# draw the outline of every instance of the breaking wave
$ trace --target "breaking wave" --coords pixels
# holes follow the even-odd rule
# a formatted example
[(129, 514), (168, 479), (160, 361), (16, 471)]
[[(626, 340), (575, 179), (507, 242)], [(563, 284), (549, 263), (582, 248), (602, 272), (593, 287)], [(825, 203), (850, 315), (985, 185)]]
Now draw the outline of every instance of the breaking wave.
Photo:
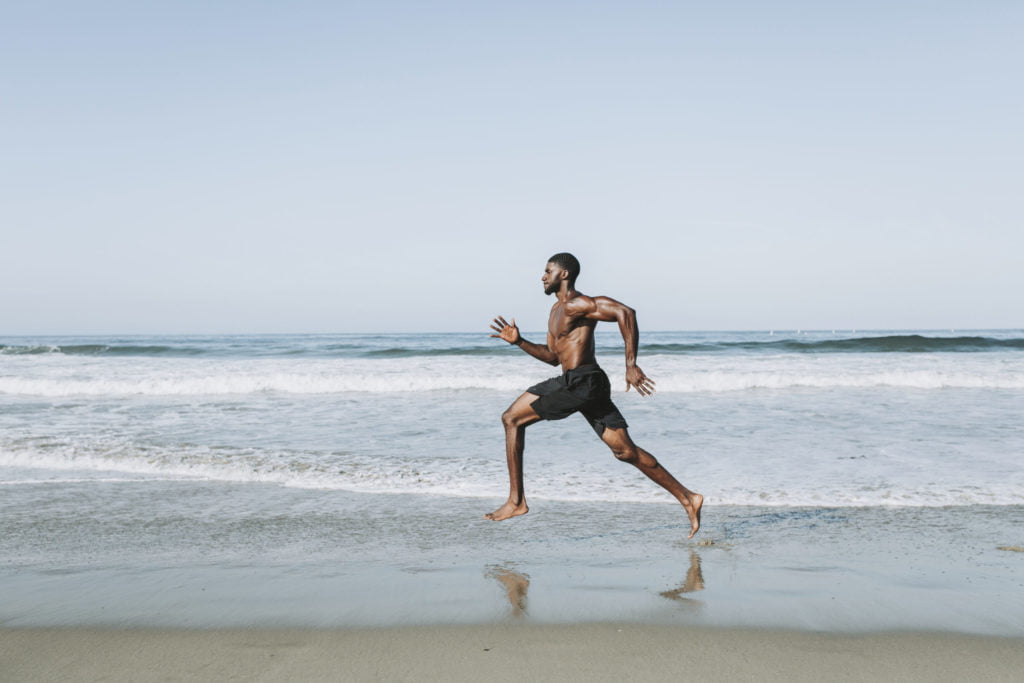
[[(186, 479), (247, 483), (268, 483), (297, 488), (341, 490), (381, 494), (423, 494), (444, 496), (496, 498), (503, 494), (503, 479), (494, 475), (499, 468), (493, 460), (468, 460), (429, 456), (414, 458), (376, 454), (371, 456), (353, 453), (196, 446), (158, 447), (127, 444), (69, 443), (41, 447), (0, 447), (0, 467), (27, 468), (32, 475), (24, 478), (0, 481), (0, 485), (32, 485)], [(773, 487), (761, 490), (741, 485), (721, 487), (710, 501), (717, 505), (745, 505), (781, 507), (825, 505), (829, 507), (880, 506), (931, 507), (957, 505), (1024, 505), (1024, 490), (1011, 484), (994, 483), (984, 487), (890, 481), (873, 487), (840, 487), (794, 478), (785, 490)], [(665, 495), (657, 495), (644, 481), (629, 477), (610, 477), (600, 465), (583, 471), (538, 461), (531, 485), (532, 498), (584, 502), (638, 502), (675, 504)], [(131, 476), (110, 476), (114, 472)]]
[[(520, 391), (544, 378), (538, 375), (467, 373), (447, 374), (410, 370), (402, 373), (317, 373), (275, 372), (244, 374), (211, 374), (199, 376), (149, 376), (113, 378), (35, 377), (0, 377), (0, 395), (45, 397), (149, 395), (162, 396), (249, 395), (267, 393), (310, 395), (356, 392), (382, 393), (475, 390)], [(656, 378), (658, 391), (666, 393), (726, 392), (764, 389), (893, 387), (915, 389), (967, 388), (972, 389), (1024, 389), (1024, 371), (985, 372), (981, 373), (951, 370), (875, 370), (871, 371), (794, 369), (777, 371), (709, 370), (662, 372)], [(613, 387), (618, 387), (622, 380), (612, 375)]]

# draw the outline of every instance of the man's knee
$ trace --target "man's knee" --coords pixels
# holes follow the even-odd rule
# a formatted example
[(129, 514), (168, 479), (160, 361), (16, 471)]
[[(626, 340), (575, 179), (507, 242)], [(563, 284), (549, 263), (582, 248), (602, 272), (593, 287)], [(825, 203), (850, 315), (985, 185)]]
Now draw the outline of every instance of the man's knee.
[(515, 406), (511, 406), (501, 415), (501, 421), (506, 428), (516, 428), (524, 424), (529, 421), (529, 417), (521, 412), (516, 410)]
[(532, 403), (537, 400), (537, 396), (530, 393), (525, 393), (511, 404), (501, 417), (501, 421), (506, 428), (516, 428), (524, 425), (528, 425), (541, 419), (532, 406)]
[(611, 450), (615, 458), (622, 462), (645, 467), (658, 467), (658, 461), (649, 453), (641, 449), (630, 440), (632, 439), (602, 438)]
[(618, 443), (608, 444), (615, 458), (623, 462), (634, 464), (639, 461), (639, 452), (636, 446), (632, 444)]
[(636, 463), (639, 459), (639, 454), (638, 449), (624, 430), (615, 429), (606, 427), (601, 436), (602, 441), (609, 447), (615, 458), (621, 461), (629, 463)]

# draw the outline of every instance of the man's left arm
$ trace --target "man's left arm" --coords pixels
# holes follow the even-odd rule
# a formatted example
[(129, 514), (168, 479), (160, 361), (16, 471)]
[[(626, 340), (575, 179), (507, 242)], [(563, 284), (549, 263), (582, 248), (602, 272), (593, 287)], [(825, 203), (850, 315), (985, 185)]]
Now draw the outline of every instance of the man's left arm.
[(635, 310), (624, 304), (609, 297), (598, 296), (596, 297), (579, 297), (576, 301), (587, 299), (580, 302), (584, 309), (584, 316), (588, 319), (609, 322), (617, 322), (625, 344), (625, 351), (627, 392), (632, 385), (643, 396), (654, 394), (654, 381), (645, 375), (636, 363), (639, 343), (639, 335)]

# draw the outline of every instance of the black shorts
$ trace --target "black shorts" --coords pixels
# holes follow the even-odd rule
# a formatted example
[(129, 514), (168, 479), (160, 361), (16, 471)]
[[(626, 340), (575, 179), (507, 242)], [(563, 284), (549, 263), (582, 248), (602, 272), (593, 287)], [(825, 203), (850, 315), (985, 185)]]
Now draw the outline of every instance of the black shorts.
[(558, 420), (563, 419), (576, 412), (580, 412), (588, 421), (596, 433), (601, 436), (605, 428), (627, 428), (628, 424), (610, 398), (610, 382), (602, 369), (595, 364), (587, 364), (568, 371), (560, 377), (555, 377), (530, 387), (527, 391), (540, 397), (531, 403), (531, 407), (544, 420)]

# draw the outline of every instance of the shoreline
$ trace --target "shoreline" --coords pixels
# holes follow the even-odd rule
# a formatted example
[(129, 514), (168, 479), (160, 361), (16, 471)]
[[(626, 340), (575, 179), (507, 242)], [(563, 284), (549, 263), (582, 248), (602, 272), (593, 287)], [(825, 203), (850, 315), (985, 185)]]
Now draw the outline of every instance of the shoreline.
[[(76, 513), (55, 521), (48, 509), (10, 495), (0, 583), (6, 590), (0, 628), (190, 629), (361, 629), (521, 623), (529, 627), (608, 623), (673, 627), (765, 629), (859, 634), (922, 631), (1024, 637), (1024, 554), (1003, 549), (1019, 546), (1024, 506), (958, 509), (712, 508), (697, 539), (685, 539), (690, 527), (675, 506), (548, 502), (509, 524), (482, 520), (480, 499), (417, 499), (398, 506), (394, 497), (207, 482), (174, 485), (140, 482), (96, 487), (74, 484), (48, 489)], [(150, 506), (146, 524), (125, 523), (143, 503)], [(127, 511), (129, 516), (95, 517), (94, 510)]]
[(495, 624), (345, 629), (210, 629), (0, 628), (0, 669), (7, 680), (214, 680), (237, 678), (248, 680), (441, 680), (460, 681), (495, 680), (679, 680), (682, 676), (714, 680), (736, 680), (756, 677), (760, 680), (1017, 680), (1024, 667), (1024, 638), (927, 632), (823, 633), (778, 630), (602, 623), (574, 625)]

